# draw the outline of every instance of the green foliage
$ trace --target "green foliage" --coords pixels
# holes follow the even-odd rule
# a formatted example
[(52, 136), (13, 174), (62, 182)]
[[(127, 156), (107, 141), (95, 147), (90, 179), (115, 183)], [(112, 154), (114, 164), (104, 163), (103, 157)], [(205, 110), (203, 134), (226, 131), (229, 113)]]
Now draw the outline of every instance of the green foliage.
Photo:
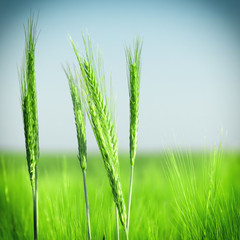
[(34, 185), (35, 179), (35, 168), (37, 164), (39, 157), (39, 137), (38, 128), (37, 105), (36, 87), (35, 66), (35, 47), (37, 39), (37, 35), (36, 30), (37, 25), (38, 24), (34, 23), (32, 16), (28, 22), (27, 27), (24, 27), (25, 35), (25, 59), (20, 72), (21, 96), (22, 110), (24, 126), (25, 139), (26, 151), (26, 155), (30, 177), (31, 184)]
[[(171, 164), (169, 173), (165, 174), (166, 156), (159, 154), (138, 154), (135, 169), (135, 177), (134, 194), (131, 201), (134, 206), (131, 212), (131, 226), (128, 238), (132, 240), (147, 239), (215, 239), (240, 239), (240, 188), (239, 184), (240, 152), (223, 152), (221, 166), (218, 171), (218, 181), (215, 186), (219, 186), (217, 195), (209, 201), (208, 221), (205, 235), (203, 235), (202, 226), (199, 220), (200, 216), (205, 226), (206, 208), (201, 207), (207, 205), (207, 194), (209, 190), (205, 184), (212, 185), (202, 180), (210, 176), (212, 171), (210, 167), (215, 164), (208, 164), (207, 168), (206, 163), (212, 163), (214, 154), (192, 153), (185, 153), (175, 154), (175, 158), (181, 170), (180, 163), (185, 161), (185, 172), (180, 171), (181, 181), (173, 181), (166, 176), (173, 175), (175, 171)], [(39, 239), (87, 239), (87, 234), (84, 204), (78, 204), (84, 201), (84, 191), (82, 187), (82, 180), (79, 176), (79, 164), (74, 154), (65, 156), (58, 154), (47, 154), (41, 153), (41, 163), (38, 167), (40, 178), (39, 185), (39, 235)], [(0, 152), (0, 239), (32, 239), (32, 212), (30, 208), (31, 202), (31, 192), (28, 186), (28, 178), (25, 163), (24, 154), (4, 153)], [(88, 154), (88, 187), (89, 201), (91, 208), (92, 239), (103, 239), (103, 235), (108, 239), (116, 239), (115, 214), (115, 205), (112, 200), (112, 193), (108, 185), (108, 179), (99, 155)], [(127, 155), (119, 154), (123, 191), (125, 195), (128, 190), (128, 177), (129, 161)], [(184, 203), (185, 199), (184, 194), (189, 191), (193, 192), (190, 179), (195, 179), (196, 184), (194, 196), (190, 197), (188, 201)], [(173, 184), (184, 184), (184, 191), (177, 192)], [(124, 232), (120, 227), (120, 239), (124, 239)], [(191, 208), (185, 208), (183, 204), (188, 204)], [(201, 213), (198, 218), (196, 211)], [(177, 202), (180, 207), (181, 212), (177, 206)], [(194, 223), (189, 222), (190, 217)], [(192, 229), (186, 225), (191, 224)], [(192, 196), (189, 192), (187, 196)]]
[(126, 210), (120, 180), (119, 171), (118, 150), (118, 146), (117, 139), (114, 126), (110, 116), (109, 105), (108, 107), (107, 100), (105, 84), (104, 73), (100, 57), (96, 57), (98, 65), (96, 67), (95, 59), (95, 55), (93, 51), (91, 43), (89, 38), (86, 40), (84, 37), (83, 39), (85, 46), (86, 57), (82, 58), (79, 54), (73, 41), (71, 40), (74, 51), (78, 60), (79, 65), (81, 73), (80, 78), (84, 91), (84, 96), (87, 113), (90, 122), (97, 142), (102, 156), (103, 160), (109, 179), (110, 184), (112, 189), (114, 200), (118, 208), (119, 215), (121, 222), (126, 230)]
[(66, 75), (68, 79), (72, 100), (76, 126), (78, 143), (78, 156), (82, 170), (86, 170), (87, 168), (87, 152), (86, 147), (87, 149), (86, 142), (86, 133), (85, 120), (82, 103), (79, 84), (77, 76), (73, 77), (73, 76), (69, 67), (68, 65), (66, 70), (65, 68), (64, 70)]
[(141, 60), (141, 56), (142, 44), (139, 39), (137, 39), (135, 44), (134, 45), (134, 50), (132, 54), (130, 47), (126, 49), (126, 54), (128, 70), (128, 85), (129, 89), (130, 107), (130, 162), (132, 166), (134, 165), (135, 157), (136, 157), (137, 141), (138, 132), (139, 112), (139, 96), (140, 80)]
[[(229, 191), (223, 190), (222, 186), (220, 166), (221, 166), (221, 148), (215, 150), (208, 155), (205, 155), (202, 161), (203, 162), (202, 166), (198, 166), (192, 157), (190, 152), (185, 155), (178, 153), (170, 153), (168, 162), (169, 166), (169, 174), (175, 198), (175, 211), (176, 213), (174, 221), (178, 229), (179, 238), (184, 239), (239, 239), (240, 235), (238, 226), (240, 218), (240, 213), (237, 209), (236, 200), (236, 195)], [(201, 168), (202, 174), (197, 177), (195, 173), (197, 168)]]

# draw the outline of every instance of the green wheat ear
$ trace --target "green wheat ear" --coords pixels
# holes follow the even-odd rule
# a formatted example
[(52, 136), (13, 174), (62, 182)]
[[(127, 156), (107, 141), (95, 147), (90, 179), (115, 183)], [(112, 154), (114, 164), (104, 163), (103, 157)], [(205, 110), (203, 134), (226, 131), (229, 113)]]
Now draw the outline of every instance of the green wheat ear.
[(71, 40), (74, 51), (78, 60), (81, 72), (81, 77), (82, 85), (84, 89), (85, 103), (88, 117), (90, 122), (97, 142), (104, 162), (105, 168), (107, 172), (113, 195), (115, 203), (118, 209), (120, 220), (126, 230), (126, 210), (120, 181), (119, 172), (118, 149), (118, 145), (116, 136), (115, 129), (113, 122), (111, 121), (109, 108), (107, 101), (104, 73), (100, 59), (98, 55), (97, 62), (97, 67), (94, 59), (95, 55), (92, 48), (91, 42), (89, 38), (86, 40), (83, 36), (83, 40), (85, 45), (86, 57), (82, 58), (79, 54), (71, 38)]
[(26, 155), (28, 166), (30, 176), (31, 184), (34, 185), (35, 177), (35, 168), (37, 165), (39, 157), (39, 138), (38, 127), (37, 104), (36, 88), (35, 65), (35, 47), (37, 39), (36, 29), (37, 23), (34, 24), (32, 16), (28, 22), (27, 27), (24, 27), (25, 35), (25, 61), (21, 68), (20, 78), (21, 86), (21, 98), (22, 108), (24, 127), (25, 139), (26, 151)]
[(86, 138), (86, 134), (85, 119), (83, 107), (82, 103), (80, 90), (79, 83), (77, 76), (73, 77), (73, 76), (69, 67), (68, 65), (66, 69), (64, 69), (66, 76), (67, 76), (70, 90), (72, 99), (74, 113), (75, 119), (75, 123), (77, 132), (78, 148), (78, 159), (79, 159), (82, 170), (86, 170), (87, 168), (87, 155)]
[(135, 157), (136, 157), (137, 141), (138, 133), (139, 111), (139, 98), (140, 80), (141, 60), (141, 56), (142, 44), (139, 39), (137, 39), (134, 45), (134, 49), (133, 53), (132, 53), (130, 48), (126, 48), (126, 54), (128, 70), (128, 85), (129, 89), (130, 107), (130, 161), (131, 165), (134, 165)]
[(39, 136), (38, 127), (37, 104), (36, 87), (35, 64), (35, 48), (38, 35), (37, 35), (36, 31), (37, 23), (34, 23), (32, 16), (28, 22), (27, 27), (24, 27), (25, 37), (25, 60), (21, 68), (19, 76), (20, 80), (21, 101), (23, 118), (25, 139), (26, 152), (26, 156), (28, 165), (28, 169), (32, 188), (33, 202), (33, 209), (34, 231), (34, 239), (38, 239), (38, 204), (37, 173), (37, 168), (39, 156)]
[(84, 113), (81, 96), (78, 78), (77, 77), (77, 72), (75, 71), (75, 76), (74, 78), (69, 67), (68, 65), (64, 70), (67, 77), (71, 94), (72, 100), (76, 126), (78, 143), (78, 158), (80, 162), (80, 165), (82, 169), (83, 177), (84, 193), (85, 199), (86, 213), (87, 221), (88, 235), (88, 239), (91, 240), (90, 214), (89, 210), (89, 206), (87, 190), (86, 178), (87, 162), (87, 154), (86, 135), (85, 118)]

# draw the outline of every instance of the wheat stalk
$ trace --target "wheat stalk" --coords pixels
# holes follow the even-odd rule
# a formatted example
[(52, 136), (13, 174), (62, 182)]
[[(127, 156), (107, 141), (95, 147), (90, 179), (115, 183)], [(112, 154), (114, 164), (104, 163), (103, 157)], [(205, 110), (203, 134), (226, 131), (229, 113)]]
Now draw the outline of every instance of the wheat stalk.
[(107, 104), (107, 100), (105, 84), (104, 73), (101, 62), (99, 57), (97, 58), (98, 62), (97, 61), (98, 66), (96, 66), (94, 58), (94, 54), (91, 43), (89, 38), (86, 40), (83, 36), (84, 46), (85, 44), (86, 58), (81, 58), (71, 38), (71, 42), (79, 64), (81, 73), (81, 79), (84, 90), (84, 96), (87, 113), (90, 122), (98, 145), (99, 147), (108, 176), (114, 199), (116, 205), (118, 209), (119, 217), (125, 231), (126, 231), (126, 210), (120, 181), (119, 172), (118, 147), (116, 135), (114, 125), (111, 120), (110, 115), (109, 108)]
[(138, 38), (134, 44), (134, 49), (133, 54), (130, 47), (126, 49), (126, 55), (128, 70), (128, 86), (129, 90), (130, 108), (130, 160), (131, 170), (130, 174), (129, 193), (128, 201), (127, 220), (127, 231), (129, 231), (130, 216), (131, 204), (132, 189), (133, 181), (134, 166), (136, 154), (137, 146), (138, 131), (139, 113), (139, 98), (140, 80), (141, 60), (141, 56), (142, 44)]
[(88, 237), (89, 240), (91, 239), (91, 235), (90, 220), (89, 206), (86, 181), (87, 159), (87, 155), (86, 136), (85, 118), (84, 116), (83, 107), (82, 103), (80, 90), (77, 75), (74, 78), (69, 67), (68, 65), (64, 70), (67, 77), (71, 94), (72, 100), (75, 119), (75, 123), (77, 132), (78, 146), (78, 158), (80, 162), (81, 170), (82, 168), (83, 177), (84, 193), (85, 199), (86, 215), (87, 219)]
[(23, 118), (25, 139), (26, 152), (26, 156), (28, 165), (28, 169), (32, 188), (33, 202), (33, 209), (34, 231), (34, 239), (38, 239), (38, 207), (37, 172), (37, 168), (39, 156), (39, 138), (38, 127), (37, 104), (36, 89), (35, 66), (35, 47), (37, 39), (36, 28), (38, 23), (34, 23), (32, 15), (28, 21), (27, 27), (24, 27), (25, 37), (25, 61), (21, 68), (20, 75), (20, 81), (21, 101)]

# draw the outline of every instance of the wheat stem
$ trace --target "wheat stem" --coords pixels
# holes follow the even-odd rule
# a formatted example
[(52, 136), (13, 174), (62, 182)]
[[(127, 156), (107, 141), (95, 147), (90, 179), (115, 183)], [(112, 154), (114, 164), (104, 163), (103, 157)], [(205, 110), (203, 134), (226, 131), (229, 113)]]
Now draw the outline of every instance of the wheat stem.
[(129, 186), (129, 196), (128, 201), (127, 216), (127, 228), (129, 231), (130, 217), (131, 203), (132, 191), (133, 181), (134, 169), (134, 165), (131, 165), (130, 179)]
[(33, 187), (32, 188), (33, 204), (33, 214), (34, 236), (34, 240), (37, 240), (38, 238), (38, 170), (36, 165), (35, 167), (35, 183)]
[(125, 240), (128, 240), (129, 239), (128, 234), (128, 230), (126, 229), (124, 230), (125, 236)]
[(116, 239), (119, 240), (119, 225), (118, 212), (117, 205), (115, 205), (115, 209), (116, 223)]
[(84, 192), (85, 199), (86, 215), (87, 221), (88, 235), (88, 239), (91, 240), (91, 235), (90, 220), (89, 206), (88, 197), (87, 191), (86, 178), (86, 172), (85, 170), (81, 171), (83, 172), (83, 176)]

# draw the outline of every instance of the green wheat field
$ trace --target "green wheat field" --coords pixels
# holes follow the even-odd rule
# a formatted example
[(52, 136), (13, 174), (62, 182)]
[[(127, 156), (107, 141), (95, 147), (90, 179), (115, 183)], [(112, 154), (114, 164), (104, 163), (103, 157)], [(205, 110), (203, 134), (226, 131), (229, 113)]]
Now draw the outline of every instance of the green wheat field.
[[(211, 151), (198, 152), (182, 151), (172, 151), (155, 154), (139, 153), (136, 157), (132, 202), (129, 239), (240, 239), (240, 152), (215, 149)], [(82, 173), (76, 154), (46, 154), (42, 153), (39, 160), (38, 187), (39, 193), (39, 239), (87, 239), (87, 233)], [(0, 239), (33, 239), (32, 195), (28, 170), (24, 153), (13, 153), (0, 151)], [(111, 190), (100, 154), (89, 154), (88, 159), (87, 182), (89, 200), (91, 223), (92, 239), (116, 239), (115, 206)], [(120, 175), (125, 202), (127, 202), (129, 178), (130, 173), (129, 164), (129, 155), (121, 153), (119, 157), (120, 167)], [(120, 224), (120, 239), (124, 239), (124, 231)]]

